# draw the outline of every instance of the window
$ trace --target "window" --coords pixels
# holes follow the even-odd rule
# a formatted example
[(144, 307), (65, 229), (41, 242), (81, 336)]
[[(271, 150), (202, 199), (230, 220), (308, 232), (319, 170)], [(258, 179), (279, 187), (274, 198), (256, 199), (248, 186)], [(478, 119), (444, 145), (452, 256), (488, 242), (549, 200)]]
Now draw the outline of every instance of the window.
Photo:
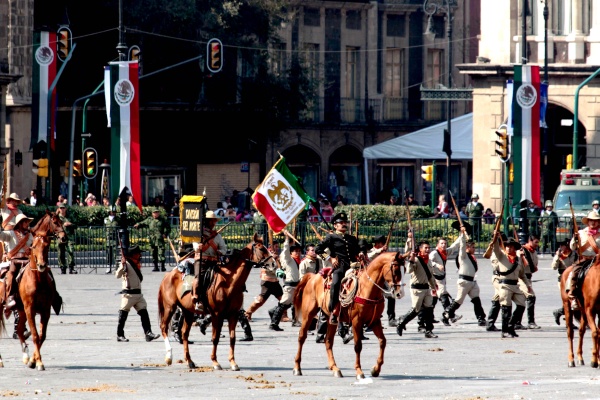
[(404, 75), (403, 71), (404, 59), (404, 49), (391, 48), (386, 50), (385, 57), (386, 64), (385, 65), (385, 85), (384, 92), (387, 97), (402, 97), (402, 90), (404, 86)]
[(386, 29), (388, 37), (405, 37), (406, 27), (405, 16), (401, 14), (387, 14), (387, 22)]
[(320, 25), (320, 10), (315, 8), (304, 8), (304, 25), (306, 26), (310, 26), (319, 27)]
[(284, 74), (284, 73), (287, 68), (287, 62), (286, 43), (279, 43), (272, 46), (272, 50), (271, 59), (271, 72), (275, 75), (280, 75)]
[(359, 49), (356, 47), (346, 47), (346, 77), (345, 82), (346, 94), (345, 98), (351, 98), (353, 99), (358, 97), (358, 77), (359, 55)]
[(318, 72), (319, 62), (319, 45), (312, 43), (304, 43), (304, 66), (307, 72), (307, 77), (311, 82), (315, 82), (319, 76)]
[(360, 30), (361, 28), (361, 11), (359, 10), (347, 10), (346, 13), (346, 29), (353, 30)]
[(426, 85), (428, 87), (433, 87), (436, 85), (444, 83), (444, 51), (439, 49), (428, 49), (427, 58)]

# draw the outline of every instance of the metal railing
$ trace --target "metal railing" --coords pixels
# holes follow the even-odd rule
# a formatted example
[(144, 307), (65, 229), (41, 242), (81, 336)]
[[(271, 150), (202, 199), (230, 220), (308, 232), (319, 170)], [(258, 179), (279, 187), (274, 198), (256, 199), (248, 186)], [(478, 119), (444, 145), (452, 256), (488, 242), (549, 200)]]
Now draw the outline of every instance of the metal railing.
[[(102, 226), (92, 226), (88, 227), (79, 227), (71, 239), (74, 243), (76, 268), (93, 272), (100, 268), (108, 268), (106, 229)], [(427, 240), (434, 247), (440, 237), (446, 238), (450, 246), (458, 236), (458, 231), (452, 228), (453, 219), (435, 218), (412, 219), (416, 242)], [(267, 237), (267, 225), (248, 222), (233, 222), (221, 233), (229, 249), (240, 249), (250, 243), (255, 232)], [(559, 218), (559, 223), (554, 238), (541, 238), (539, 253), (553, 255), (556, 248), (556, 241), (572, 237), (571, 218)], [(315, 223), (301, 222), (296, 225), (295, 237), (304, 245), (318, 243), (319, 239), (311, 227), (310, 223), (322, 237), (327, 233), (326, 223)], [(371, 243), (376, 236), (388, 235), (391, 221), (374, 221), (359, 221), (358, 237)], [(143, 250), (142, 266), (153, 266), (147, 228), (137, 229), (129, 228), (130, 245), (139, 245)], [(476, 255), (482, 255), (493, 237), (494, 221), (487, 222), (482, 220), (481, 229), (475, 232), (472, 238), (476, 243)], [(403, 250), (407, 239), (408, 226), (405, 220), (400, 220), (395, 224), (390, 237), (389, 250)], [(170, 237), (176, 249), (179, 247), (179, 227), (173, 224)], [(175, 256), (167, 243), (166, 252), (166, 264), (172, 267), (175, 263)], [(50, 251), (50, 264), (57, 267), (56, 243), (52, 243)], [(284, 235), (275, 235), (275, 241), (283, 242)], [(512, 237), (512, 226), (508, 225), (505, 231)], [(116, 257), (115, 264), (120, 260)]]

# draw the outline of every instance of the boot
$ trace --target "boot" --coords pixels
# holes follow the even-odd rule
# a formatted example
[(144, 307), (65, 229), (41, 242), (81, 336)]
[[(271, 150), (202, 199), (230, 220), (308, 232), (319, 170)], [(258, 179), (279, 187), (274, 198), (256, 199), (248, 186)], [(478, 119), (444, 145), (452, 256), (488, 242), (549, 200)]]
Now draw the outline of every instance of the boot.
[(497, 331), (499, 330), (495, 327), (495, 323), (500, 311), (500, 305), (499, 301), (496, 301), (492, 300), (492, 305), (488, 313), (487, 324), (486, 330), (489, 331)]
[(119, 315), (117, 331), (117, 341), (122, 342), (126, 342), (130, 341), (124, 336), (124, 328), (128, 315), (129, 311), (119, 310)]
[(72, 267), (69, 267), (69, 274), (77, 274), (78, 272), (76, 271), (74, 266), (70, 266)]
[(288, 315), (288, 313), (287, 309), (284, 309), (280, 322), (289, 322), (291, 321)]
[(510, 322), (514, 317), (514, 315), (511, 319), (512, 310), (511, 306), (501, 306), (502, 314), (502, 329), (501, 338), (511, 338), (518, 337), (514, 330), (514, 325)]
[(456, 318), (455, 312), (461, 305), (455, 301), (453, 301), (445, 310), (443, 313), (443, 317), (447, 322), (449, 319), (453, 321), (451, 322), (455, 322), (459, 319)]
[(154, 265), (154, 269), (153, 267), (152, 272), (158, 272), (160, 271), (158, 266), (158, 262), (156, 261), (153, 262)]
[(397, 326), (397, 321), (395, 317), (395, 303), (396, 303), (394, 298), (388, 298), (387, 301), (387, 306), (388, 324), (391, 328)]
[(418, 332), (421, 333), (425, 333), (426, 328), (425, 330), (424, 314), (424, 310), (425, 309), (421, 308), (417, 315), (418, 327)]
[(516, 308), (509, 322), (509, 333), (514, 337), (518, 337), (518, 336), (515, 331), (515, 329), (516, 323), (522, 319), (525, 310), (525, 306), (516, 306)]
[(562, 307), (559, 308), (553, 311), (554, 318), (557, 325), (560, 325), (560, 319), (563, 315), (564, 317), (564, 308)]
[(202, 334), (205, 335), (206, 333), (207, 326), (211, 324), (211, 322), (212, 318), (210, 314), (207, 314), (202, 320), (199, 327)]
[(60, 267), (61, 271), (61, 274), (66, 274), (67, 268), (65, 267)]
[(338, 335), (342, 338), (344, 344), (346, 344), (352, 340), (354, 338), (352, 333), (349, 328), (349, 325), (345, 323), (340, 323), (339, 322), (337, 331)]
[(162, 272), (166, 272), (165, 263), (166, 262), (162, 262), (161, 265), (161, 270)]
[(430, 307), (425, 309), (425, 326), (426, 330), (425, 335), (426, 338), (437, 338), (439, 337), (432, 332), (432, 331), (434, 327), (433, 322), (434, 318), (433, 307)]
[(283, 331), (283, 329), (279, 327), (279, 321), (280, 321), (286, 306), (285, 306), (278, 302), (277, 306), (271, 315), (271, 322), (269, 326), (270, 331), (271, 330), (278, 331)]
[(325, 337), (327, 331), (328, 325), (328, 318), (326, 314), (321, 310), (320, 309), (318, 316), (317, 333), (316, 338), (316, 342), (319, 343), (324, 343)]
[(474, 312), (478, 320), (478, 326), (486, 326), (486, 315), (481, 304), (481, 301), (479, 297), (474, 297), (471, 301), (473, 304), (474, 308)]
[[(435, 308), (439, 300), (437, 296), (434, 296), (433, 298), (432, 309), (436, 310), (435, 309)], [(439, 323), (439, 321), (435, 319), (435, 314), (434, 316), (433, 323)], [(422, 309), (423, 311), (423, 308)]]
[(265, 303), (262, 301), (254, 300), (254, 301), (245, 312), (246, 314), (246, 316), (249, 321), (252, 321), (252, 314)]
[[(14, 314), (14, 328), (13, 339), (19, 339), (17, 332), (17, 328), (19, 321), (20, 316), (19, 315), (19, 311), (15, 309)], [(25, 340), (29, 338), (31, 336), (31, 332), (27, 330), (27, 327), (25, 326), (23, 334)]]
[[(182, 331), (183, 324), (184, 320), (183, 314), (181, 312), (179, 316), (179, 318), (175, 321), (174, 319), (175, 328), (173, 334), (173, 335), (175, 339), (178, 343), (183, 344)], [(194, 342), (189, 340), (188, 339), (188, 344), (194, 344)]]
[[(445, 310), (450, 306), (449, 295), (450, 294), (444, 294), (440, 296), (439, 301), (441, 302), (444, 309)], [(442, 323), (446, 326), (451, 326), (449, 319), (444, 316), (444, 312), (443, 311), (442, 318)], [(435, 308), (436, 303), (438, 302), (434, 300), (433, 306), (432, 309)], [(436, 299), (438, 298), (433, 298)]]
[(527, 310), (528, 322), (528, 328), (531, 329), (540, 329), (541, 327), (536, 324), (535, 321), (535, 310), (536, 296), (531, 296), (526, 299)]
[(397, 334), (402, 337), (403, 330), (406, 330), (406, 324), (416, 317), (418, 315), (417, 311), (413, 308), (411, 308), (407, 313), (399, 318), (397, 327), (396, 328)]
[(239, 311), (238, 320), (240, 324), (240, 325), (244, 331), (244, 337), (241, 338), (240, 341), (253, 341), (253, 339), (252, 330), (249, 322), (246, 316), (246, 314), (244, 310), (243, 309)]
[(150, 321), (147, 309), (142, 309), (138, 311), (138, 315), (140, 315), (142, 326), (145, 334), (145, 338), (147, 342), (149, 342), (156, 339), (160, 337), (160, 335), (152, 333)]

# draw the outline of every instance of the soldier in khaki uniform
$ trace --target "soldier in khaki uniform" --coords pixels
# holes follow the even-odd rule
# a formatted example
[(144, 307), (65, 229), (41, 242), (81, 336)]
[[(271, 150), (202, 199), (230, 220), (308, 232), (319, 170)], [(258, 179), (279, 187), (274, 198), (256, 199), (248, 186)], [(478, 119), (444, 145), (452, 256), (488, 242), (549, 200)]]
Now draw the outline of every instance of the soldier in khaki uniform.
[[(564, 241), (557, 243), (559, 247), (552, 261), (552, 269), (558, 271), (558, 286), (560, 291), (560, 284), (562, 275), (565, 270), (572, 265), (577, 261), (576, 257), (576, 253), (570, 249), (568, 240), (564, 240)], [(558, 309), (554, 310), (553, 313), (557, 325), (560, 325), (560, 317), (564, 315), (564, 309), (562, 305)]]
[[(162, 271), (166, 271), (165, 264), (166, 259), (165, 255), (167, 243), (167, 239), (170, 233), (170, 223), (164, 218), (162, 218), (160, 208), (154, 208), (152, 211), (152, 216), (134, 225), (134, 228), (138, 229), (143, 227), (147, 227), (149, 231), (149, 239), (152, 252), (152, 256), (154, 267), (152, 271), (155, 272)], [(159, 271), (159, 262), (161, 267)]]
[(569, 298), (571, 302), (571, 308), (578, 311), (579, 307), (576, 295), (578, 289), (577, 282), (578, 278), (577, 276), (582, 267), (589, 265), (592, 261), (600, 252), (600, 215), (594, 211), (590, 211), (586, 217), (582, 218), (582, 223), (587, 226), (583, 229), (579, 230), (578, 234), (571, 239), (570, 246), (571, 250), (578, 250), (578, 254), (579, 258), (578, 262), (574, 264), (570, 279), (568, 279), (569, 285)]
[[(522, 246), (521, 253), (526, 276), (530, 281), (532, 278), (532, 274), (538, 271), (538, 257), (537, 252), (539, 245), (539, 236), (535, 235), (529, 235), (528, 242)], [(521, 320), (518, 320), (515, 329), (541, 329), (535, 322), (535, 309), (536, 297), (532, 287), (527, 288), (521, 280), (519, 286), (526, 297), (526, 304), (528, 320), (527, 328), (521, 324)]]
[[(525, 309), (525, 296), (518, 284), (518, 280), (523, 280), (527, 288), (531, 290), (531, 283), (526, 276), (521, 258), (516, 251), (521, 249), (521, 244), (512, 238), (509, 238), (503, 243), (504, 251), (501, 246), (502, 240), (500, 233), (496, 232), (494, 238), (493, 253), (491, 257), (491, 263), (494, 274), (498, 276), (498, 294), (502, 312), (502, 338), (511, 338), (518, 337), (514, 329), (515, 323), (521, 319)], [(512, 305), (513, 301), (516, 305), (515, 313), (512, 312)]]
[(130, 341), (124, 335), (124, 328), (130, 309), (133, 307), (137, 312), (140, 317), (145, 336), (147, 342), (157, 339), (160, 335), (152, 333), (149, 315), (147, 309), (147, 304), (141, 291), (141, 283), (143, 279), (141, 271), (141, 257), (142, 251), (137, 245), (128, 249), (126, 256), (122, 256), (120, 264), (115, 273), (116, 279), (122, 279), (121, 304), (119, 311), (119, 315), (117, 331), (117, 341), (122, 342), (126, 342)]

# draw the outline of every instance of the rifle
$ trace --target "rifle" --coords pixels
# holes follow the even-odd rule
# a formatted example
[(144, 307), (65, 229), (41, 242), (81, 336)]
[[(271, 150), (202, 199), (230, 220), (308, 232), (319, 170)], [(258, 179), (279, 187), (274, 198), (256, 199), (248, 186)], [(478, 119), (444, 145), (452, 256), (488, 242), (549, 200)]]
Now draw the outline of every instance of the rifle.
[(169, 244), (174, 256), (177, 265), (178, 263), (179, 265), (180, 260), (175, 248), (170, 238), (171, 237), (166, 238), (168, 239)]
[(386, 240), (385, 244), (383, 245), (387, 248), (391, 240), (391, 238), (393, 231), (394, 225), (396, 221), (395, 217), (394, 219), (391, 223)]
[(6, 205), (7, 179), (8, 181), (7, 166), (6, 156), (4, 160), (3, 171), (3, 179), (2, 188), (0, 196), (0, 208), (2, 208), (3, 209)]
[(462, 219), (460, 215), (460, 211), (457, 206), (455, 202), (455, 200), (451, 191), (449, 190), (450, 197), (454, 208), (456, 211), (457, 218), (461, 228), (465, 227), (464, 226)]
[(575, 251), (578, 258), (580, 257), (579, 248), (579, 236), (578, 231), (579, 231), (575, 215), (570, 196), (569, 196), (568, 200), (572, 218), (573, 228), (573, 235), (575, 247)]
[(315, 234), (317, 238), (321, 241), (323, 241), (323, 237), (319, 234), (317, 230), (314, 226), (309, 220), (308, 222), (311, 228)]
[(217, 230), (218, 235), (219, 234), (233, 222), (234, 221), (232, 221), (228, 223)]
[(491, 242), (489, 243), (487, 248), (483, 256), (483, 257), (487, 259), (491, 258), (491, 256), (493, 252), (493, 247), (496, 236), (499, 231), (504, 211), (504, 202), (503, 200), (502, 204), (500, 216), (497, 219), (495, 227), (493, 234), (493, 238)]
[(417, 251), (414, 230), (412, 225), (410, 211), (408, 203), (408, 199), (406, 195), (406, 190), (405, 193), (405, 199), (406, 207), (405, 205), (406, 214), (407, 218), (408, 232), (411, 233), (411, 251)]

